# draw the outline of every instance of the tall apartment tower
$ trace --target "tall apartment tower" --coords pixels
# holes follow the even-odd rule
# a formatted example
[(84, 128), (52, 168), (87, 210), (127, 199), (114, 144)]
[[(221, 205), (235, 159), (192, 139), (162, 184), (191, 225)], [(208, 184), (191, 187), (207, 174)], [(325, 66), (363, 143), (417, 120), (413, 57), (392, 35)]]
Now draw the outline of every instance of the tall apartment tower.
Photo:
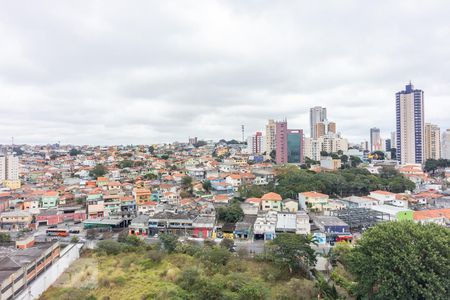
[(273, 150), (276, 150), (276, 122), (273, 120), (268, 120), (268, 122), (266, 126), (265, 143), (266, 143), (265, 148), (265, 150), (267, 153), (268, 156)]
[(404, 90), (396, 93), (396, 109), (397, 159), (402, 164), (414, 163), (421, 164), (424, 162), (424, 92), (415, 88), (410, 82)]
[(19, 180), (19, 161), (18, 157), (12, 154), (8, 154), (4, 156), (0, 156), (0, 181), (4, 181), (6, 180), (11, 181), (15, 181)]
[(288, 137), (287, 122), (285, 119), (284, 121), (276, 122), (276, 164), (280, 164), (279, 165), (288, 163), (288, 159), (287, 140)]
[(384, 151), (384, 149), (382, 149), (382, 143), (380, 133), (380, 129), (378, 128), (371, 128), (370, 131), (370, 150), (371, 152), (380, 151)]
[(425, 160), (430, 159), (440, 159), (441, 157), (441, 139), (440, 128), (436, 125), (428, 123), (425, 124), (424, 141), (424, 152)]
[(325, 107), (324, 107), (317, 106), (310, 109), (310, 136), (315, 139), (319, 137), (317, 133), (316, 126), (317, 123), (324, 123), (327, 119), (327, 112)]
[(447, 130), (443, 132), (442, 137), (441, 157), (444, 159), (450, 159), (450, 129), (447, 129)]
[(395, 132), (391, 132), (391, 148), (396, 148), (397, 146), (396, 136), (396, 132), (394, 131)]
[(256, 132), (255, 135), (250, 136), (247, 140), (247, 147), (249, 152), (253, 154), (262, 154), (264, 151), (265, 147), (264, 140), (263, 136), (261, 132)]

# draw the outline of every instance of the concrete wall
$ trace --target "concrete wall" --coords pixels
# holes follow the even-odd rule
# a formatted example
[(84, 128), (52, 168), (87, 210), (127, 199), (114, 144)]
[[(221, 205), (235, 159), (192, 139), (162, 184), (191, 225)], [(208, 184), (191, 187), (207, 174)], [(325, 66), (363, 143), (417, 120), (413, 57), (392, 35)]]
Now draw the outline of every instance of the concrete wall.
[(19, 300), (29, 300), (38, 299), (61, 275), (70, 265), (80, 257), (80, 250), (83, 245), (81, 244), (70, 244), (65, 248), (61, 251), (60, 258), (48, 269), (43, 273), (26, 288), (16, 299)]

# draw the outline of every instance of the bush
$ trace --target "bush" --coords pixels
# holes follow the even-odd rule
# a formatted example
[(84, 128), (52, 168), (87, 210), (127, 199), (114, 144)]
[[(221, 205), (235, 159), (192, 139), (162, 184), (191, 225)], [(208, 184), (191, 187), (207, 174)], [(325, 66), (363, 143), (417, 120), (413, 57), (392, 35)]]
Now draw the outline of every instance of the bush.
[(11, 241), (11, 238), (9, 234), (7, 233), (0, 233), (0, 243), (7, 243)]
[(201, 276), (199, 271), (198, 268), (194, 267), (189, 267), (181, 272), (179, 275), (178, 279), (176, 281), (177, 285), (186, 290), (191, 292), (199, 288), (199, 287), (201, 280)]
[(174, 252), (177, 247), (178, 243), (178, 238), (174, 235), (166, 233), (164, 233), (159, 236), (160, 243), (161, 242), (164, 249), (169, 253), (170, 253)]
[(221, 265), (223, 266), (227, 264), (231, 255), (229, 251), (222, 247), (217, 246), (205, 251), (204, 256), (204, 260), (216, 266), (220, 266)]
[(231, 239), (225, 238), (220, 242), (220, 246), (225, 248), (225, 249), (229, 250), (229, 251), (233, 249), (235, 244), (234, 245), (234, 241)]
[(97, 246), (98, 251), (106, 253), (108, 255), (116, 255), (122, 252), (123, 248), (122, 244), (116, 241), (112, 240), (102, 240), (104, 241), (100, 241)]

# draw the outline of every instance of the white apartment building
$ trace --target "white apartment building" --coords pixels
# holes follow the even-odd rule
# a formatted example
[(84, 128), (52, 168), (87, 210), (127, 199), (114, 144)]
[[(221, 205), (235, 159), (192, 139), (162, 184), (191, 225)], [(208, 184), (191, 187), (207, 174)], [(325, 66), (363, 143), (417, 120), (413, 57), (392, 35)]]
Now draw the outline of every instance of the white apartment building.
[(11, 181), (15, 181), (19, 180), (19, 161), (18, 157), (12, 154), (8, 154), (5, 156), (0, 156), (0, 181), (4, 181), (7, 180)]
[(447, 130), (443, 132), (442, 137), (441, 157), (445, 159), (450, 159), (450, 129), (447, 129)]
[(424, 143), (424, 150), (425, 160), (430, 159), (436, 159), (436, 160), (441, 158), (441, 139), (440, 128), (436, 125), (428, 123), (425, 124)]
[(265, 141), (265, 150), (267, 153), (269, 155), (271, 151), (276, 150), (276, 123), (273, 119), (269, 120), (267, 126), (266, 124)]

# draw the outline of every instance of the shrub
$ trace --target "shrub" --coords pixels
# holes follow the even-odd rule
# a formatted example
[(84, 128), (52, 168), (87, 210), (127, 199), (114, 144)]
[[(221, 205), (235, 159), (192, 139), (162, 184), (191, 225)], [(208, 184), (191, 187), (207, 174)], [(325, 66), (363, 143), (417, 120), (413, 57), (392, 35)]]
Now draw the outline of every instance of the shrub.
[(112, 240), (103, 240), (105, 241), (100, 241), (97, 246), (99, 252), (100, 251), (105, 253), (108, 255), (116, 255), (120, 253), (123, 249), (123, 248), (122, 244), (116, 241)]

